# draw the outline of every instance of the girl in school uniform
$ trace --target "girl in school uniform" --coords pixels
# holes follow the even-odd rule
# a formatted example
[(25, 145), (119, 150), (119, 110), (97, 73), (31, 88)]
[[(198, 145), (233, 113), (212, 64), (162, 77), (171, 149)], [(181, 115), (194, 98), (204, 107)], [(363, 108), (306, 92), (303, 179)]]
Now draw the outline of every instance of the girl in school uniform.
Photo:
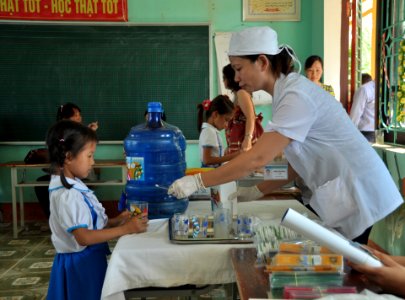
[[(82, 119), (81, 110), (76, 104), (69, 102), (58, 107), (56, 117), (56, 121), (69, 120), (77, 122), (82, 123)], [(35, 186), (34, 189), (38, 200), (44, 213), (48, 219), (50, 214), (49, 195), (48, 188), (45, 186)], [(36, 180), (40, 181), (50, 181), (50, 176), (47, 169), (43, 170), (49, 174), (41, 176)], [(88, 179), (95, 179), (97, 175), (95, 174), (100, 170), (96, 170), (92, 170), (89, 174)], [(87, 125), (94, 131), (98, 129), (98, 122), (93, 122)], [(49, 227), (46, 225), (41, 227), (41, 231), (48, 231)], [(43, 163), (48, 162), (47, 160)]]
[[(229, 121), (232, 118), (234, 105), (227, 95), (220, 95), (212, 100), (207, 99), (197, 106), (198, 110), (198, 129), (200, 133), (199, 142), (200, 156), (202, 167), (217, 167), (237, 156), (238, 152), (232, 154), (224, 155), (224, 149), (222, 140), (220, 135), (220, 131), (226, 128)], [(205, 122), (202, 121), (205, 116)]]
[[(282, 151), (289, 163), (289, 182), (300, 176), (313, 194), (307, 203), (314, 209), (326, 226), (334, 228), (347, 238), (366, 244), (371, 226), (395, 210), (404, 201), (383, 162), (376, 152), (353, 124), (344, 109), (330, 94), (316, 86), (305, 77), (294, 71), (294, 62), (299, 62), (291, 48), (284, 46), (279, 46), (276, 32), (269, 27), (250, 27), (232, 34), (228, 53), (231, 64), (235, 72), (235, 79), (241, 87), (249, 92), (264, 90), (273, 96), (273, 115), (263, 134), (252, 149), (239, 155), (231, 161), (214, 170), (178, 179), (170, 187), (168, 193), (182, 199), (200, 188), (222, 184), (245, 176), (273, 160)], [(274, 180), (272, 188), (279, 188)], [(285, 184), (282, 179), (280, 184)]]
[(52, 168), (52, 174), (49, 188), (50, 196), (50, 218), (49, 222), (52, 233), (51, 239), (57, 253), (54, 259), (48, 291), (47, 299), (55, 299), (59, 300), (68, 299), (100, 299), (102, 287), (107, 266), (107, 257), (110, 253), (107, 241), (131, 233), (138, 233), (146, 231), (148, 221), (145, 215), (131, 218), (130, 212), (121, 213), (117, 218), (108, 219), (101, 204), (90, 189), (80, 179), (87, 177), (94, 163), (94, 153), (96, 149), (97, 139), (95, 131), (77, 122), (66, 120), (57, 123), (50, 128), (46, 139)]

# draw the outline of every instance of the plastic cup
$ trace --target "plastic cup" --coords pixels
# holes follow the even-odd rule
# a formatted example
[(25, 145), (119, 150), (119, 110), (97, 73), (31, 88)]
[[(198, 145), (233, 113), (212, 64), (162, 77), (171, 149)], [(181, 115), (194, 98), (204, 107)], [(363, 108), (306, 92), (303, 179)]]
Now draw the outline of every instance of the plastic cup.
[(179, 213), (175, 213), (172, 218), (171, 220), (172, 224), (172, 234), (173, 234), (175, 238), (188, 238), (189, 228), (189, 219), (188, 215)]
[(221, 238), (226, 239), (230, 238), (230, 234), (232, 227), (232, 219), (231, 210), (227, 208), (218, 208), (214, 213), (214, 237), (217, 238)]
[(253, 235), (253, 217), (252, 215), (242, 214), (243, 215), (239, 215), (237, 221), (237, 230), (238, 236), (240, 239), (251, 238)]
[(207, 236), (208, 222), (208, 216), (206, 215), (193, 215), (190, 219), (190, 225), (192, 229), (192, 237), (195, 238), (206, 238)]
[(375, 130), (375, 143), (378, 144), (383, 145), (384, 143), (384, 130), (382, 129), (379, 129)]
[(143, 214), (147, 217), (148, 213), (148, 202), (142, 201), (128, 201), (129, 210), (131, 211), (133, 217), (140, 216)]

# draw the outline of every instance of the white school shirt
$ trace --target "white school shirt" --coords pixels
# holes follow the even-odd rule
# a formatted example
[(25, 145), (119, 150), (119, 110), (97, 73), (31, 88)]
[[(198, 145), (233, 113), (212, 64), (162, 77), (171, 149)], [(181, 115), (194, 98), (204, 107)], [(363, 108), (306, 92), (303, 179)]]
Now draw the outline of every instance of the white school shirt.
[(353, 104), (350, 113), (350, 117), (357, 128), (361, 131), (370, 132), (374, 132), (375, 126), (375, 84), (374, 80), (364, 84), (357, 89), (353, 97)]
[(292, 73), (287, 76), (282, 75), (275, 83), (273, 98), (273, 119), (268, 124), (265, 131), (275, 131), (293, 140), (284, 150), (286, 158), (291, 165), (302, 178), (313, 194), (309, 202), (325, 224), (338, 230), (349, 239), (353, 239), (361, 234), (369, 227), (396, 209), (403, 201), (401, 196), (382, 160), (360, 132), (354, 125), (341, 105), (327, 92), (304, 77), (296, 73)]
[(84, 228), (93, 229), (93, 221), (90, 209), (86, 203), (84, 197), (84, 195), (97, 214), (97, 229), (104, 228), (108, 220), (105, 210), (92, 191), (79, 179), (74, 179), (67, 178), (68, 183), (74, 185), (71, 189), (67, 189), (61, 184), (60, 176), (52, 175), (49, 187), (50, 199), (50, 215), (49, 222), (52, 233), (51, 237), (53, 245), (58, 253), (69, 253), (83, 251), (86, 247), (78, 244), (72, 233), (73, 229)]
[[(202, 128), (199, 139), (200, 159), (203, 166), (203, 149), (207, 147), (212, 148), (211, 153), (213, 157), (221, 157), (224, 155), (224, 151), (222, 139), (221, 139), (219, 130), (213, 126), (208, 123), (204, 122), (201, 128)], [(217, 167), (221, 164), (216, 164), (214, 165), (205, 165), (205, 167)]]

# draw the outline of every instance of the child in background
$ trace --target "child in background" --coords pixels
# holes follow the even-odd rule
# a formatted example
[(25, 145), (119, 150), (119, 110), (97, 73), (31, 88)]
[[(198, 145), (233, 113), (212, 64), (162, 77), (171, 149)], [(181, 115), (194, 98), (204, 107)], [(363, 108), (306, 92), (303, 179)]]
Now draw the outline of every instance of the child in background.
[(128, 234), (146, 232), (148, 220), (146, 215), (131, 218), (131, 214), (127, 211), (112, 219), (108, 219), (101, 204), (90, 189), (80, 179), (87, 177), (94, 163), (94, 153), (96, 149), (97, 139), (95, 131), (77, 122), (67, 120), (58, 122), (50, 128), (46, 141), (48, 148), (52, 171), (52, 175), (49, 188), (50, 196), (50, 218), (49, 222), (52, 233), (51, 239), (57, 253), (54, 259), (48, 291), (47, 299), (100, 299), (102, 287), (107, 266), (107, 257), (110, 253), (107, 241)]
[[(237, 156), (238, 152), (230, 154), (224, 156), (224, 150), (222, 140), (220, 136), (220, 131), (226, 128), (229, 121), (232, 118), (234, 105), (227, 95), (219, 95), (211, 101), (209, 99), (203, 101), (203, 103), (198, 105), (198, 129), (200, 133), (199, 141), (200, 157), (202, 163), (202, 167), (217, 167)], [(203, 122), (204, 113), (205, 111), (205, 122)]]
[[(69, 102), (59, 106), (57, 113), (57, 118), (56, 116), (57, 121), (64, 120), (70, 120), (82, 123), (82, 119), (81, 112), (80, 108), (75, 104)], [(93, 130), (97, 130), (98, 128), (98, 123), (97, 121), (89, 124), (88, 127), (92, 129)]]

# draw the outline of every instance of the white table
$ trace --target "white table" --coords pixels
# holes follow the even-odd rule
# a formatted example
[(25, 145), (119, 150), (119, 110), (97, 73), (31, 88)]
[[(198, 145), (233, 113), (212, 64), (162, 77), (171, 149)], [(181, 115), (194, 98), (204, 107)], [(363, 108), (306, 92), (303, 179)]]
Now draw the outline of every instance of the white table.
[[(26, 181), (26, 176), (28, 171), (49, 168), (49, 164), (27, 164), (22, 161), (15, 161), (0, 164), (0, 167), (10, 168), (11, 180), (12, 206), (13, 238), (17, 238), (18, 236), (17, 207), (17, 189), (19, 189), (20, 218), (20, 228), (24, 228), (24, 210), (23, 187), (49, 186), (49, 182), (45, 181)], [(100, 180), (89, 182), (92, 186), (122, 186), (126, 184), (127, 176), (127, 170), (125, 160), (96, 160), (93, 168), (117, 168), (121, 169), (120, 175), (117, 180), (112, 180), (102, 181)], [(17, 171), (21, 170), (21, 172)], [(20, 179), (19, 175), (20, 172)]]
[[(124, 291), (132, 289), (150, 287), (171, 287), (189, 284), (201, 285), (210, 284), (222, 284), (235, 282), (235, 275), (233, 271), (230, 255), (230, 248), (241, 247), (245, 248), (249, 245), (254, 248), (254, 244), (214, 244), (182, 245), (170, 243), (168, 232), (168, 219), (159, 219), (149, 221), (149, 227), (147, 233), (127, 235), (120, 238), (117, 243), (110, 258), (102, 292), (102, 300), (124, 300)], [(288, 207), (312, 217), (317, 217), (296, 200), (276, 200), (268, 201), (263, 200), (243, 203), (238, 203), (238, 213), (246, 212), (258, 217), (264, 222), (278, 224)], [(205, 213), (210, 211), (210, 201), (191, 201), (187, 213), (191, 211)]]

